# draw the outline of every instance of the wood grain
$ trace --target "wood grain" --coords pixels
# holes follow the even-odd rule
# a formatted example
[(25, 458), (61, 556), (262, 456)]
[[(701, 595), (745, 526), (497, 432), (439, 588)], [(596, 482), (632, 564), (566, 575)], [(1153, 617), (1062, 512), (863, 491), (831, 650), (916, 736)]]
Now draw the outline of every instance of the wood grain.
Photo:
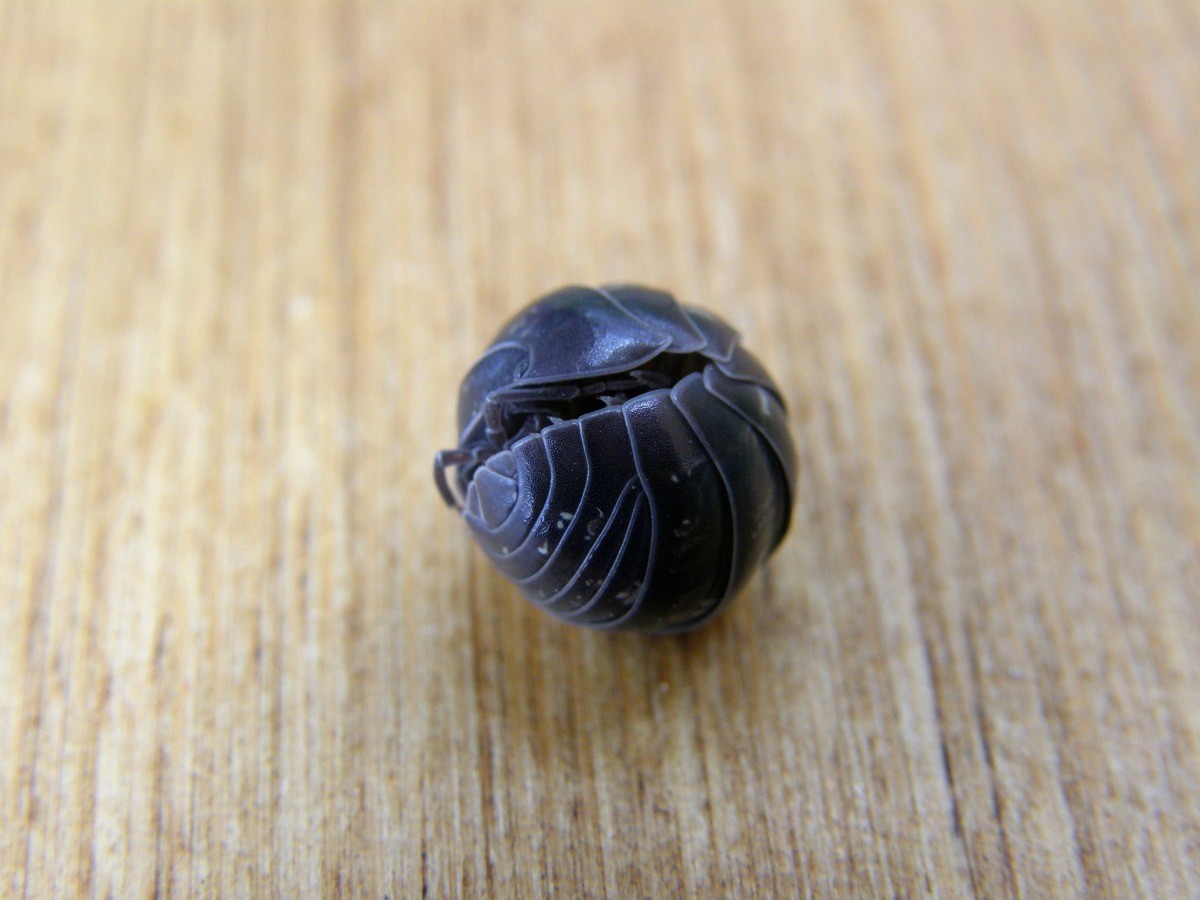
[[(0, 11), (0, 891), (3, 896), (822, 896), (1200, 896), (1200, 7), (1191, 2), (686, 4), (127, 5), (12, 2)], [(792, 535), (730, 611), (701, 633), (664, 640), (573, 631), (532, 609), (488, 567), (431, 486), (431, 454), (452, 442), (456, 381), (504, 318), (534, 295), (566, 282), (656, 283), (728, 316), (778, 376), (792, 407), (804, 474)]]

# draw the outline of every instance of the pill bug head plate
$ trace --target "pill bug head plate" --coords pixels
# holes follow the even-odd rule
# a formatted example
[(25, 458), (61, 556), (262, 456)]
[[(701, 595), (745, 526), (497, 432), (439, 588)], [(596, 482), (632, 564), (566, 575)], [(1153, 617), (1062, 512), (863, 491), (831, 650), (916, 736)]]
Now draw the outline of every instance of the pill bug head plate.
[(478, 543), (498, 569), (534, 603), (565, 620), (592, 627), (678, 632), (700, 624), (731, 598), (784, 537), (795, 496), (796, 458), (780, 392), (760, 363), (742, 347), (735, 329), (709, 312), (679, 304), (666, 292), (633, 285), (610, 285), (600, 288), (566, 287), (533, 302), (507, 323), (463, 380), (458, 399), (459, 444), (435, 459), (434, 477), (447, 502), (460, 510)]

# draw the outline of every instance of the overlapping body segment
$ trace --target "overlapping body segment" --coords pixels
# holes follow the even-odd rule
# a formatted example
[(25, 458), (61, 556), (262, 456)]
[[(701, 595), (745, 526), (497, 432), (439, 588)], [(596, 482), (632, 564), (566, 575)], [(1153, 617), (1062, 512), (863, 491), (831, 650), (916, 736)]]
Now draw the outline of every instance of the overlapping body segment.
[[(460, 447), (440, 454), (434, 471), (448, 501), (460, 507), (477, 542), (496, 566), (528, 599), (562, 619), (591, 627), (665, 631), (687, 630), (706, 620), (741, 587), (782, 538), (788, 527), (796, 477), (795, 455), (779, 391), (758, 362), (741, 346), (736, 332), (713, 315), (677, 304), (667, 293), (632, 286), (563, 289), (535, 303), (509, 322), (464, 382), (459, 409)], [(456, 467), (455, 491), (445, 475)]]

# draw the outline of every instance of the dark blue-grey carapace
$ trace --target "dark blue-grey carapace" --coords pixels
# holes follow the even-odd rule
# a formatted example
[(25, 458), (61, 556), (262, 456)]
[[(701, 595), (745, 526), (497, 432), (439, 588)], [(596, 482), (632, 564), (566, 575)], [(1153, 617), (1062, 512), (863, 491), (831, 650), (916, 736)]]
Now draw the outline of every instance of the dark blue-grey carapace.
[(462, 382), (458, 405), (459, 447), (437, 454), (434, 477), (446, 501), (460, 510), (479, 544), (499, 570), (538, 606), (565, 620), (585, 626), (664, 632), (693, 628), (707, 619), (743, 586), (756, 567), (774, 550), (787, 530), (795, 491), (796, 457), (780, 392), (759, 362), (740, 345), (738, 333), (712, 313), (679, 304), (670, 294), (630, 284), (600, 287), (566, 287), (535, 301), (508, 323)]

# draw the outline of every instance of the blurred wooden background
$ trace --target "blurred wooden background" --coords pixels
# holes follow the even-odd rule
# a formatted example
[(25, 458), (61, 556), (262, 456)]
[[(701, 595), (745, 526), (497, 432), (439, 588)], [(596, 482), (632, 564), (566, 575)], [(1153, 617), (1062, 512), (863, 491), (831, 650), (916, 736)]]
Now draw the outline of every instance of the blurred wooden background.
[[(15, 2), (0, 16), (0, 895), (220, 896), (689, 895), (1198, 896), (1200, 869), (1200, 8), (1192, 2), (1084, 3), (736, 3), (124, 6)], [(456, 381), (504, 318), (534, 295), (563, 283), (631, 279), (665, 286), (734, 320), (789, 394), (805, 475), (793, 532), (764, 572), (720, 621), (690, 637), (653, 639), (569, 630), (530, 608), (488, 568), (430, 484), (431, 453), (452, 443)]]

